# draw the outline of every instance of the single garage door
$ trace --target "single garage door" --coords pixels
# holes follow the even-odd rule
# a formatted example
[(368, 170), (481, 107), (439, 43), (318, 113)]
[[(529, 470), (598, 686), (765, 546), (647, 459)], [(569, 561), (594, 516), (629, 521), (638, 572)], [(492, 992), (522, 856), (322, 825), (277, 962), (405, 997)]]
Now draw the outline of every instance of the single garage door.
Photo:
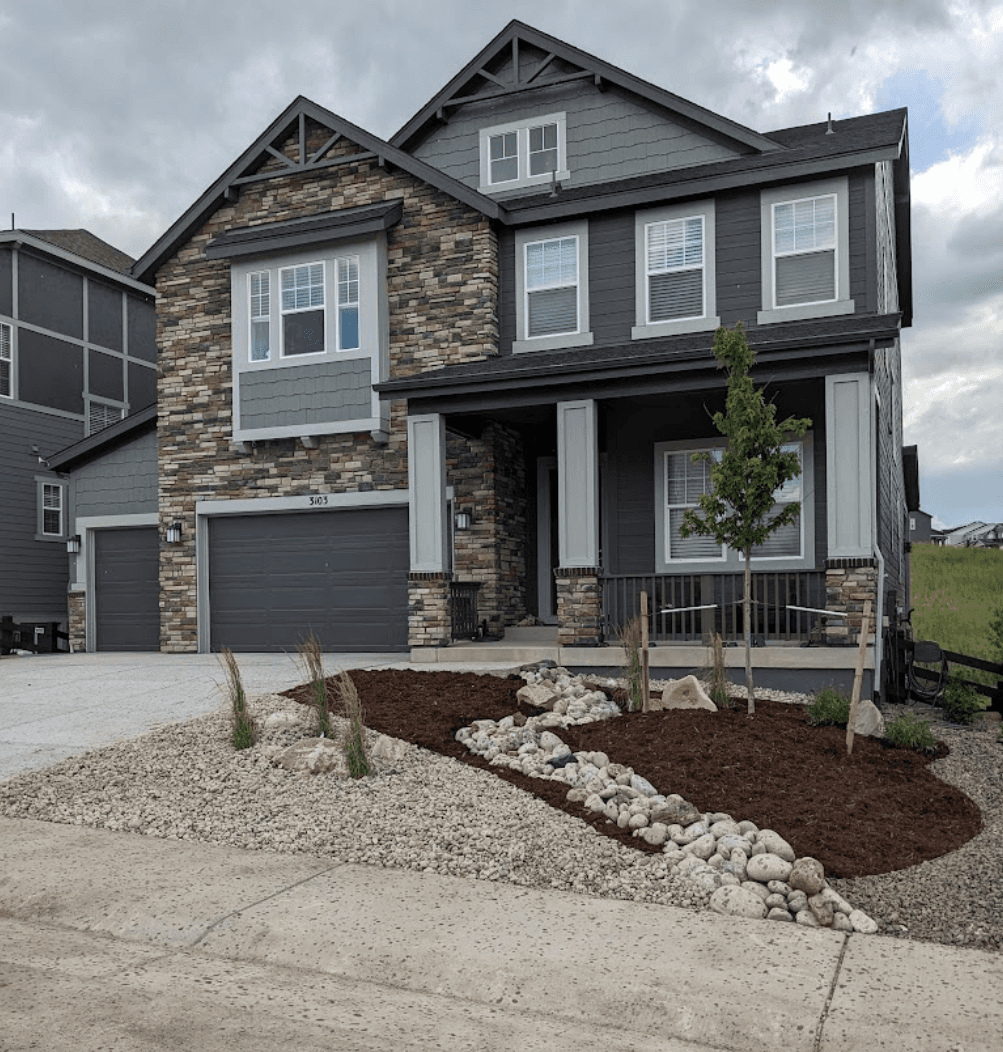
[(132, 527), (98, 530), (93, 533), (95, 577), (94, 583), (96, 646), (98, 651), (158, 651), (160, 628), (159, 601), (159, 540), (157, 527)]
[(345, 509), (325, 512), (213, 517), (209, 522), (209, 593), (211, 650), (227, 647), (235, 651), (292, 651), (312, 631), (327, 651), (358, 652), (402, 651), (407, 649), (407, 630), (409, 550), (407, 507)]

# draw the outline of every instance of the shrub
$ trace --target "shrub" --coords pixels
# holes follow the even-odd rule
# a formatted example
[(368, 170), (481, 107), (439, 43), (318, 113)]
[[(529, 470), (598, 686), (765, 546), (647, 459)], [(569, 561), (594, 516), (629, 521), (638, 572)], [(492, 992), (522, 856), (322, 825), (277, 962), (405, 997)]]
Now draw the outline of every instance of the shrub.
[(364, 714), (357, 690), (348, 673), (343, 671), (338, 678), (338, 687), (348, 724), (348, 728), (343, 741), (343, 747), (351, 777), (358, 778), (366, 776), (373, 772), (366, 752), (365, 741)]
[(723, 645), (721, 635), (715, 631), (711, 642), (712, 661), (710, 674), (709, 695), (711, 699), (718, 708), (731, 709), (735, 703), (728, 692), (729, 683), (725, 667)]
[(943, 695), (943, 705), (947, 718), (953, 722), (965, 725), (971, 725), (975, 720), (978, 713), (982, 711), (983, 706), (980, 694), (973, 688), (964, 683), (958, 675), (952, 674), (949, 679)]
[(315, 729), (318, 737), (334, 738), (335, 735), (331, 724), (327, 701), (327, 689), (320, 643), (311, 631), (306, 640), (297, 647), (303, 669), (309, 681)]
[(850, 699), (838, 689), (831, 687), (825, 687), (816, 693), (815, 697), (807, 709), (807, 721), (814, 726), (822, 726), (835, 725), (846, 726), (849, 720)]
[(255, 746), (257, 737), (257, 728), (256, 723), (247, 706), (246, 694), (242, 682), (240, 671), (234, 653), (227, 648), (222, 648), (221, 658), (226, 679), (226, 688), (230, 701), (231, 741), (237, 751)]
[(936, 744), (931, 731), (929, 722), (918, 718), (908, 713), (904, 713), (886, 724), (885, 739), (897, 747), (914, 749), (921, 752), (934, 752)]
[(643, 700), (642, 669), (640, 651), (642, 634), (640, 614), (632, 618), (616, 630), (618, 643), (625, 651), (625, 663), (622, 673), (627, 682), (627, 691), (629, 698), (628, 707), (631, 712), (641, 709)]

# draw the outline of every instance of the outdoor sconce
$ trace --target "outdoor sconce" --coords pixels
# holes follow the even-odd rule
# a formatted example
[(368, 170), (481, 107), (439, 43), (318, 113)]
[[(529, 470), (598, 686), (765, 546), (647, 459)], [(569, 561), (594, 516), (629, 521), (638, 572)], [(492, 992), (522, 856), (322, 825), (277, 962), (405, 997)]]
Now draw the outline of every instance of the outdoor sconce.
[(181, 522), (174, 522), (166, 528), (166, 542), (169, 544), (178, 544), (181, 540)]
[(471, 516), (469, 512), (463, 511), (458, 511), (455, 515), (454, 523), (456, 531), (465, 531), (470, 529), (471, 525)]
[(79, 534), (68, 538), (66, 542), (66, 549), (68, 554), (75, 555), (80, 554), (81, 548), (81, 538)]

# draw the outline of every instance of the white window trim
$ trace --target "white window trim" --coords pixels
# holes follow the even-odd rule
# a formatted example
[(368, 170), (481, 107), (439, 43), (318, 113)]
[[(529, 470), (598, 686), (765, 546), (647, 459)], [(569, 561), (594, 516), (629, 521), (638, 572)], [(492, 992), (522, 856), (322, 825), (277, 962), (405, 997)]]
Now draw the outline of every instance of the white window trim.
[[(845, 176), (816, 182), (761, 190), (761, 268), (762, 308), (757, 315), (758, 325), (853, 314), (856, 306), (849, 294), (849, 236), (848, 181)], [(775, 305), (774, 205), (831, 195), (836, 197), (835, 300), (779, 307)]]
[[(285, 265), (277, 268), (278, 309), (279, 357), (288, 360), (299, 362), (324, 356), (329, 352), (329, 345), (331, 330), (328, 307), (330, 300), (330, 291), (328, 287), (329, 270), (324, 259), (314, 259), (307, 262)], [(288, 271), (320, 264), (322, 271), (321, 289), (324, 301), (322, 305), (286, 309), (282, 304), (282, 275)], [(285, 318), (292, 315), (315, 312), (321, 310), (324, 321), (324, 347), (321, 351), (293, 354), (287, 354), (285, 346)], [(334, 350), (337, 350), (337, 334), (335, 326), (334, 335)], [(336, 265), (330, 269), (336, 271)]]
[[(247, 329), (247, 360), (254, 363), (269, 362), (273, 359), (272, 351), (274, 343), (273, 337), (274, 327), (272, 323), (273, 286), (273, 271), (267, 268), (262, 268), (248, 272), (246, 280), (248, 322)], [(269, 311), (267, 315), (253, 315), (253, 303), (252, 278), (266, 274), (268, 281), (268, 297)], [(268, 350), (263, 358), (253, 358), (253, 351), (254, 321), (264, 321), (268, 322)]]
[[(537, 116), (486, 128), (480, 129), (480, 180), (478, 189), (483, 193), (495, 194), (523, 188), (550, 184), (553, 179), (563, 183), (572, 178), (567, 166), (567, 127), (566, 112)], [(557, 124), (558, 169), (556, 173), (548, 172), (533, 176), (529, 175), (529, 128), (548, 124)], [(518, 178), (495, 183), (491, 183), (490, 140), (494, 136), (511, 132), (517, 133), (518, 169)]]
[[(42, 476), (36, 476), (37, 511), (36, 534), (36, 540), (54, 542), (65, 540), (67, 533), (67, 493), (68, 487), (67, 483), (59, 480)], [(44, 496), (46, 487), (52, 487), (58, 490), (60, 498), (59, 513), (59, 533), (46, 532), (44, 528)]]
[[(741, 554), (727, 547), (721, 559), (688, 560), (667, 558), (668, 544), (668, 520), (665, 487), (665, 459), (667, 453), (700, 452), (725, 448), (726, 440), (722, 438), (657, 442), (654, 447), (656, 573), (706, 573), (740, 572), (745, 564)], [(815, 569), (814, 486), (813, 437), (810, 431), (799, 441), (802, 450), (801, 556), (753, 557), (752, 564), (753, 573)]]
[[(14, 375), (14, 327), (6, 323), (0, 323), (0, 359), (8, 364), (8, 389), (5, 394), (0, 388), (0, 397), (13, 400), (15, 396)], [(4, 342), (6, 345), (7, 354), (3, 353)], [(1, 334), (7, 333), (5, 342)]]
[[(588, 268), (588, 220), (580, 220), (546, 227), (517, 230), (515, 235), (516, 297), (516, 337), (512, 345), (513, 353), (567, 349), (593, 345), (594, 339), (590, 326)], [(528, 338), (528, 315), (526, 277), (526, 245), (558, 239), (577, 237), (578, 287), (578, 306), (577, 331), (572, 333)]]
[[(631, 339), (646, 339), (716, 330), (722, 323), (716, 313), (716, 270), (715, 203), (711, 200), (638, 211), (635, 215), (635, 324), (631, 331)], [(648, 321), (648, 281), (646, 239), (646, 228), (652, 224), (702, 216), (704, 229), (704, 314), (698, 318), (676, 319), (652, 323)]]

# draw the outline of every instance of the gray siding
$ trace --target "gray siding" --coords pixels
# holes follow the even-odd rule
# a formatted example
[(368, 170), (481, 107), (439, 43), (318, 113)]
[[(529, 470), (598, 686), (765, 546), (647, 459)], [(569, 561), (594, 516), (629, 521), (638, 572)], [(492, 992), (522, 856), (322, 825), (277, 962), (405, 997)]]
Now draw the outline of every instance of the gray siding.
[(124, 400), (123, 361), (121, 357), (108, 354), (91, 348), (88, 352), (88, 391), (92, 394), (120, 401)]
[(55, 483), (60, 477), (44, 468), (31, 448), (37, 446), (42, 457), (50, 455), (83, 438), (83, 423), (7, 404), (0, 406), (0, 463), (3, 467), (2, 485), (3, 495), (0, 501), (0, 613), (35, 620), (65, 620), (68, 577), (68, 559), (64, 542), (57, 540), (37, 541), (37, 477), (50, 477)]
[(128, 397), (130, 413), (134, 413), (154, 403), (157, 397), (156, 385), (157, 377), (155, 368), (141, 366), (131, 360), (128, 364)]
[(158, 508), (157, 443), (155, 431), (151, 431), (72, 471), (70, 506), (75, 517), (86, 517), (130, 514), (155, 513)]
[(748, 329), (755, 326), (757, 313), (761, 307), (762, 288), (761, 273), (761, 213), (759, 192), (754, 190), (739, 194), (718, 196), (715, 205), (717, 300), (717, 311), (723, 326), (732, 327), (741, 319)]
[(901, 352), (897, 341), (894, 347), (877, 352), (875, 360), (875, 383), (880, 399), (876, 439), (877, 541), (885, 563), (886, 578), (885, 591), (897, 594), (900, 602), (905, 600), (907, 567), (903, 550), (908, 524), (902, 458)]
[(23, 250), (18, 253), (18, 296), (19, 320), (41, 326), (64, 335), (81, 339), (83, 335), (83, 277)]
[(315, 424), (371, 417), (371, 359), (365, 358), (312, 364), (303, 366), (243, 372), (240, 376), (240, 424), (242, 429)]
[(629, 340), (635, 320), (635, 267), (634, 214), (629, 212), (593, 217), (589, 223), (589, 262), (590, 324), (596, 343), (615, 343)]
[(81, 346), (27, 329), (21, 328), (18, 335), (18, 384), (17, 393), (19, 400), (74, 413), (83, 414), (83, 350)]
[(156, 338), (156, 316), (154, 303), (129, 295), (127, 308), (128, 344), (128, 355), (150, 362), (155, 362), (157, 357)]
[(92, 342), (117, 351), (123, 351), (123, 312), (122, 308), (123, 296), (122, 292), (93, 280), (88, 281), (88, 339)]
[(868, 236), (868, 228), (873, 229), (873, 221), (869, 221), (868, 201), (873, 193), (873, 178), (869, 176), (851, 175), (848, 181), (849, 203), (849, 243), (850, 297), (855, 301), (855, 313), (873, 312), (875, 308), (873, 279), (869, 281), (868, 254), (873, 251), (873, 241)]
[(476, 189), (480, 176), (479, 129), (529, 119), (541, 115), (564, 111), (567, 116), (567, 164), (571, 186), (591, 185), (617, 179), (704, 164), (737, 156), (737, 152), (709, 139), (615, 88), (602, 92), (589, 82), (579, 81), (493, 102), (469, 103), (414, 150), (415, 156)]
[(892, 161), (885, 161), (875, 164), (876, 257), (877, 312), (883, 314), (899, 311), (898, 295), (894, 209), (894, 194)]
[(0, 247), (0, 315), (12, 316), (12, 253), (9, 249)]

